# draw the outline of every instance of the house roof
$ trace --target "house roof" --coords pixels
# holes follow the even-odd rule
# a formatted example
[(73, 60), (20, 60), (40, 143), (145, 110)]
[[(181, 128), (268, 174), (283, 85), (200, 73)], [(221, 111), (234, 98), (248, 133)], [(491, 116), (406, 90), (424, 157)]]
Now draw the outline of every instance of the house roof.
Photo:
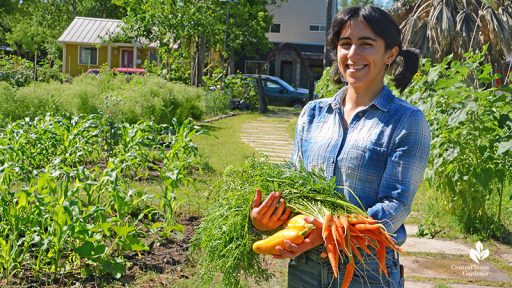
[(93, 44), (102, 44), (102, 40), (116, 33), (121, 31), (121, 27), (125, 24), (122, 20), (96, 18), (80, 17), (75, 17), (71, 24), (67, 28), (57, 41), (60, 43)]

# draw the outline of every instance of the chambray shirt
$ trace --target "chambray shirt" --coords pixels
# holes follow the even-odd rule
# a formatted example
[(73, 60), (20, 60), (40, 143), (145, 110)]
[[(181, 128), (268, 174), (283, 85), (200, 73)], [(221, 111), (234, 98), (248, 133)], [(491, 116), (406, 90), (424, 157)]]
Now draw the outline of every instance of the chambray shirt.
[(360, 206), (352, 193), (341, 187), (348, 187), (355, 193), (370, 216), (377, 220), (381, 220), (387, 231), (393, 234), (398, 245), (404, 244), (407, 236), (403, 222), (410, 212), (413, 199), (423, 177), (430, 151), (430, 137), (429, 126), (422, 111), (405, 101), (394, 96), (386, 85), (376, 99), (369, 105), (354, 115), (347, 127), (344, 123), (343, 111), (341, 104), (346, 94), (346, 87), (341, 89), (333, 98), (316, 100), (308, 103), (302, 111), (297, 122), (294, 148), (291, 158), (292, 163), (299, 166), (302, 161), (308, 170), (321, 169), (328, 179), (335, 177), (339, 192), (344, 194), (349, 201)]

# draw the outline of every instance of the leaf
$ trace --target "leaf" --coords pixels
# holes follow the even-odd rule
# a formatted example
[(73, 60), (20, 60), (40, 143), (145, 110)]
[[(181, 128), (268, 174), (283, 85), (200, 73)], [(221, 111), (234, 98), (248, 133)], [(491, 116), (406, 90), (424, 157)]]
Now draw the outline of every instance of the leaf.
[(483, 248), (483, 245), (482, 244), (479, 240), (476, 244), (476, 248), (478, 252), (479, 256)]
[(487, 249), (483, 251), (482, 252), (480, 255), (480, 259), (483, 260), (489, 256), (489, 250)]
[(139, 239), (135, 237), (128, 235), (126, 238), (125, 244), (129, 251), (139, 251), (148, 250), (148, 247)]
[(93, 243), (89, 241), (85, 241), (82, 245), (76, 248), (75, 247), (75, 251), (80, 257), (85, 258), (92, 258), (103, 255), (104, 254), (106, 250), (106, 246), (103, 244), (96, 245)]
[(120, 237), (125, 237), (131, 232), (135, 230), (135, 228), (130, 226), (112, 226), (112, 230)]
[(470, 252), (470, 258), (474, 261), (479, 264), (479, 252), (477, 250), (473, 249), (471, 249)]
[(119, 279), (126, 271), (126, 267), (124, 261), (120, 259), (117, 258), (113, 260), (115, 261), (109, 260), (105, 260), (101, 261), (101, 266), (104, 272), (111, 274), (114, 278)]

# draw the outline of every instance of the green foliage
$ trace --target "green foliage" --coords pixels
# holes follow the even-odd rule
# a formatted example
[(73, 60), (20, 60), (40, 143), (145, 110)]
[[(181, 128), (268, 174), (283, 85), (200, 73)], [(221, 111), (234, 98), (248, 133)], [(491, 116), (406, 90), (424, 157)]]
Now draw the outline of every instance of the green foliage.
[(20, 87), (28, 85), (32, 81), (33, 63), (19, 57), (15, 56), (0, 54), (0, 82), (4, 81), (8, 83), (14, 87)]
[(254, 79), (248, 78), (239, 73), (229, 76), (224, 80), (224, 84), (222, 84), (222, 77), (223, 69), (216, 69), (211, 76), (206, 76), (203, 78), (206, 95), (205, 97), (206, 111), (211, 115), (218, 115), (226, 113), (230, 108), (231, 100), (235, 99), (238, 101), (242, 100), (249, 104), (249, 109), (254, 111), (258, 109), (259, 105), (259, 100)]
[(320, 95), (317, 97), (322, 98), (328, 98), (333, 97), (335, 93), (339, 91), (343, 86), (343, 84), (335, 84), (332, 80), (331, 71), (332, 73), (332, 67), (327, 67), (323, 72), (322, 76), (317, 82), (315, 88), (315, 94)]
[(335, 179), (327, 180), (321, 172), (309, 172), (304, 169), (295, 169), (287, 163), (276, 164), (265, 160), (261, 160), (254, 157), (248, 157), (241, 163), (229, 166), (225, 171), (223, 177), (214, 186), (211, 191), (211, 203), (197, 231), (192, 240), (192, 247), (201, 257), (197, 259), (202, 280), (209, 283), (218, 272), (222, 274), (222, 287), (240, 287), (241, 276), (246, 276), (257, 282), (268, 281), (272, 274), (264, 269), (261, 262), (262, 256), (258, 255), (252, 251), (252, 244), (256, 241), (262, 239), (262, 235), (253, 230), (249, 216), (252, 202), (257, 188), (262, 190), (264, 200), (271, 191), (280, 191), (287, 201), (286, 205), (294, 212), (313, 216), (322, 220), (328, 210), (334, 214), (347, 213), (365, 213), (353, 205), (347, 202), (343, 194), (336, 191)]
[[(221, 52), (226, 60), (235, 53), (253, 54), (260, 50), (270, 49), (270, 45), (266, 33), (271, 23), (271, 17), (267, 10), (268, 0), (239, 0), (235, 3), (225, 2), (214, 0), (197, 1), (187, 0), (174, 0), (170, 1), (148, 0), (141, 5), (140, 1), (128, 0), (116, 0), (115, 3), (121, 5), (127, 9), (128, 15), (123, 19), (126, 24), (120, 37), (127, 39), (135, 39), (144, 38), (151, 42), (158, 42), (163, 49), (161, 54), (162, 64), (162, 75), (167, 79), (187, 83), (190, 79), (190, 62), (195, 66), (199, 57), (206, 57), (205, 52), (213, 50)], [(205, 49), (199, 49), (201, 37), (207, 41)], [(228, 8), (230, 16), (228, 21), (225, 20)], [(228, 31), (227, 40), (224, 39), (226, 30)], [(195, 67), (193, 70), (202, 68)], [(173, 47), (172, 49), (164, 47)]]
[[(49, 115), (43, 118), (26, 119), (9, 124), (0, 130), (0, 243), (0, 275), (10, 284), (22, 284), (27, 277), (46, 278), (50, 283), (54, 280), (61, 281), (66, 273), (79, 271), (87, 275), (108, 274), (117, 279), (124, 274), (127, 266), (126, 253), (148, 250), (149, 241), (159, 241), (160, 237), (169, 238), (171, 232), (181, 229), (174, 218), (177, 205), (175, 194), (178, 186), (189, 182), (189, 171), (198, 169), (199, 160), (196, 147), (190, 140), (198, 131), (190, 122), (171, 126), (142, 122), (132, 125), (114, 123), (108, 115), (77, 116), (69, 118), (53, 117)], [(151, 170), (156, 175), (152, 176), (159, 185), (162, 193), (153, 194), (134, 187), (133, 180), (147, 179)]]
[(443, 197), (446, 209), (456, 216), (464, 231), (486, 237), (499, 237), (504, 231), (502, 213), (505, 189), (512, 178), (512, 147), (510, 139), (512, 132), (512, 109), (510, 105), (512, 94), (492, 88), (492, 82), (496, 76), (492, 74), (492, 67), (484, 62), (486, 54), (485, 48), (483, 52), (467, 52), (463, 61), (454, 60), (451, 56), (447, 57), (439, 64), (433, 65), (429, 59), (422, 60), (421, 70), (414, 78), (412, 84), (402, 94), (410, 101), (424, 111), (430, 124), (432, 137), (430, 158), (426, 176), (430, 186)]
[(249, 104), (251, 110), (257, 111), (259, 104), (259, 98), (257, 93), (256, 80), (245, 77), (241, 74), (237, 73), (226, 78), (224, 84), (224, 92), (232, 99), (236, 99), (243, 100)]
[(200, 120), (204, 112), (202, 102), (203, 94), (201, 90), (178, 83), (170, 83), (157, 77), (149, 75), (142, 77), (126, 77), (122, 75), (115, 76), (111, 73), (103, 73), (98, 77), (89, 74), (74, 79), (71, 83), (63, 84), (55, 82), (45, 83), (34, 82), (30, 85), (11, 92), (0, 96), (1, 103), (17, 103), (15, 108), (10, 105), (0, 105), (0, 113), (13, 120), (22, 119), (27, 116), (37, 116), (44, 115), (49, 112), (63, 115), (68, 113), (74, 115), (95, 113), (109, 114), (116, 123), (135, 123), (141, 120), (153, 121), (162, 124), (170, 124), (172, 119), (176, 118), (180, 123), (189, 118)]

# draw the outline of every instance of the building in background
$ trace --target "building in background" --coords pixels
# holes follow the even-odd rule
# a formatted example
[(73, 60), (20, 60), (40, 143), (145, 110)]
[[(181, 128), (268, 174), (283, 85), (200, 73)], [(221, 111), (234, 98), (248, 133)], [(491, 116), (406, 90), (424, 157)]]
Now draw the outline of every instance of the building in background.
[[(323, 70), (324, 48), (326, 37), (327, 0), (287, 0), (268, 7), (269, 11), (273, 16), (273, 22), (267, 34), (268, 39), (273, 43), (273, 49), (267, 54), (252, 58), (242, 55), (236, 64), (236, 69), (248, 74), (260, 73), (279, 77), (296, 87), (308, 87), (310, 80), (317, 80), (321, 77)], [(334, 16), (336, 12), (337, 1), (333, 0), (331, 15)]]
[(82, 17), (76, 17), (59, 38), (58, 42), (63, 48), (63, 55), (62, 72), (67, 73), (73, 76), (81, 74), (92, 68), (99, 68), (103, 66), (110, 68), (141, 68), (146, 60), (152, 62), (157, 60), (157, 46), (153, 44), (144, 45), (140, 43), (113, 43), (107, 42), (108, 38), (121, 31), (124, 22), (120, 20)]

